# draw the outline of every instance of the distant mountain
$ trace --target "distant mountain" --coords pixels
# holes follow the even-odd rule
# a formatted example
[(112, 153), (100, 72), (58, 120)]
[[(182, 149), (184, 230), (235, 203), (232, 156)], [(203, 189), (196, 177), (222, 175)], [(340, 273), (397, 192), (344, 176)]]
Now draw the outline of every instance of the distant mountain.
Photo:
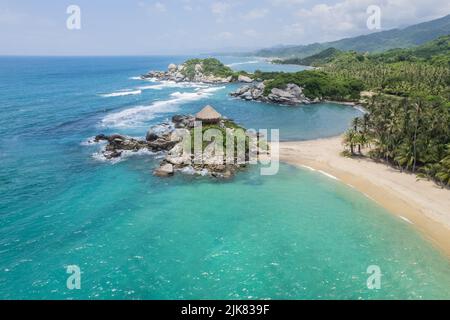
[(342, 53), (342, 51), (334, 48), (328, 48), (318, 53), (308, 57), (304, 58), (290, 58), (279, 60), (275, 60), (274, 63), (285, 64), (292, 64), (308, 66), (317, 66), (329, 63), (331, 61)]
[(347, 38), (331, 42), (276, 48), (270, 48), (257, 51), (253, 55), (265, 57), (274, 57), (287, 58), (292, 57), (299, 58), (303, 58), (311, 56), (321, 52), (326, 49), (333, 48), (340, 50), (352, 50), (360, 52), (382, 52), (390, 49), (401, 48), (408, 48), (420, 45), (444, 35), (450, 34), (450, 15), (434, 20), (418, 24), (401, 29), (394, 29), (351, 38)]
[(450, 69), (450, 33), (449, 35), (443, 36), (419, 46), (407, 49), (395, 49), (387, 51), (383, 53), (371, 55), (371, 58), (376, 61), (383, 62), (392, 63), (405, 61), (416, 62), (427, 62), (432, 64), (444, 66)]

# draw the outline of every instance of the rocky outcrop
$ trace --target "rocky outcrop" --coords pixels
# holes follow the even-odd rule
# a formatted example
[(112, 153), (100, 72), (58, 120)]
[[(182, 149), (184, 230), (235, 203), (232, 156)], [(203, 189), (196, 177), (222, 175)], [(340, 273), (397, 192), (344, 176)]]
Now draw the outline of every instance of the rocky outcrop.
[(243, 75), (239, 75), (238, 80), (238, 82), (248, 83), (252, 83), (253, 81), (253, 79), (247, 76)]
[(160, 81), (188, 82), (198, 82), (212, 84), (220, 84), (229, 83), (233, 81), (233, 76), (226, 77), (222, 77), (216, 76), (209, 74), (204, 73), (202, 65), (198, 64), (194, 66), (194, 72), (189, 74), (185, 72), (185, 65), (183, 64), (180, 65), (170, 64), (167, 71), (152, 71), (140, 77), (143, 79), (154, 79)]
[[(142, 79), (154, 79), (158, 81), (171, 81), (179, 83), (180, 82), (191, 82), (213, 84), (224, 84), (234, 82), (240, 82), (249, 83), (253, 82), (250, 76), (242, 75), (230, 75), (225, 77), (216, 75), (210, 73), (206, 73), (202, 64), (198, 63), (192, 67), (189, 73), (186, 64), (177, 65), (173, 64), (170, 64), (167, 71), (151, 71), (146, 74), (141, 76)], [(224, 66), (224, 68), (228, 68), (229, 73), (233, 74), (230, 68)]]
[(174, 174), (174, 168), (172, 164), (168, 163), (167, 164), (163, 164), (153, 172), (157, 176), (162, 177), (166, 177), (170, 176)]
[[(173, 175), (178, 172), (195, 175), (209, 176), (226, 179), (231, 177), (239, 170), (247, 165), (238, 162), (236, 158), (232, 164), (227, 163), (225, 157), (215, 155), (214, 141), (205, 147), (200, 157), (200, 162), (194, 152), (185, 152), (184, 137), (194, 128), (196, 121), (194, 116), (186, 115), (177, 115), (172, 118), (171, 123), (164, 123), (150, 128), (146, 135), (146, 140), (141, 140), (121, 135), (113, 135), (109, 136), (102, 134), (95, 137), (93, 142), (105, 142), (107, 143), (102, 152), (105, 159), (111, 159), (120, 158), (124, 152), (137, 152), (141, 150), (146, 150), (154, 152), (163, 152), (164, 158), (160, 163), (159, 167), (154, 170), (154, 175), (161, 177), (168, 177)], [(234, 123), (230, 126), (231, 120), (223, 119), (216, 125), (220, 128), (228, 128), (231, 130), (236, 127)], [(263, 154), (268, 151), (259, 150), (250, 150), (250, 152)], [(249, 158), (249, 151), (246, 151), (246, 159)]]
[(268, 103), (272, 103), (286, 105), (290, 105), (309, 104), (319, 102), (319, 100), (312, 101), (305, 96), (302, 88), (295, 84), (288, 84), (284, 89), (276, 88), (271, 89), (270, 93), (266, 95), (265, 92), (265, 86), (264, 82), (262, 82), (252, 85), (247, 85), (242, 87), (235, 92), (231, 93), (231, 96), (239, 98), (244, 100), (251, 101), (259, 101)]

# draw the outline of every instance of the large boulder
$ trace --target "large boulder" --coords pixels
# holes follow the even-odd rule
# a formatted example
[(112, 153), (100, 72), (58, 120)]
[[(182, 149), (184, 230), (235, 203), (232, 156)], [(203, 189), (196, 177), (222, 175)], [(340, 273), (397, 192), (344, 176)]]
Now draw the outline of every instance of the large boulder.
[(176, 129), (186, 128), (189, 129), (193, 128), (195, 124), (195, 117), (191, 116), (190, 116), (177, 115), (172, 117), (172, 122), (173, 122)]
[(174, 64), (170, 64), (168, 67), (169, 72), (173, 72), (177, 71), (178, 68), (177, 65)]
[(267, 98), (271, 101), (277, 103), (283, 104), (294, 105), (302, 103), (309, 103), (309, 100), (304, 96), (302, 88), (295, 84), (289, 84), (283, 89), (277, 88), (273, 88)]
[(179, 82), (183, 81), (186, 78), (181, 72), (177, 72), (174, 76), (174, 81)]
[(253, 81), (254, 80), (249, 77), (244, 75), (239, 75), (238, 80), (240, 82), (248, 83), (252, 83)]
[(150, 142), (155, 141), (159, 138), (158, 134), (154, 132), (156, 131), (153, 130), (151, 129), (147, 132), (146, 137), (146, 141)]
[(166, 177), (170, 176), (174, 174), (174, 168), (172, 164), (166, 163), (168, 164), (163, 164), (158, 168), (154, 171), (154, 175), (155, 175), (159, 177)]
[(251, 88), (251, 86), (246, 85), (244, 86), (243, 86), (236, 91), (231, 93), (231, 97), (232, 96), (238, 97), (244, 94), (250, 90)]
[(203, 71), (203, 67), (202, 64), (196, 64), (194, 68), (195, 68), (195, 72), (197, 73), (201, 73)]

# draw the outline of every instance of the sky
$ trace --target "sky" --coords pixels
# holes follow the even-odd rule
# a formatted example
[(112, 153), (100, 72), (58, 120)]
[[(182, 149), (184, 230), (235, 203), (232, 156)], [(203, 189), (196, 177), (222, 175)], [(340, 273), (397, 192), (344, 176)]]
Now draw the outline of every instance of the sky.
[[(193, 54), (222, 51), (244, 51), (280, 45), (305, 44), (328, 41), (374, 32), (379, 30), (369, 30), (366, 23), (369, 16), (366, 11), (371, 4), (381, 8), (381, 30), (403, 27), (441, 17), (450, 14), (450, 0), (219, 0), (108, 0), (0, 0), (0, 55), (143, 55), (166, 54)], [(81, 29), (71, 30), (67, 28), (67, 8), (71, 5), (77, 5), (81, 11)]]

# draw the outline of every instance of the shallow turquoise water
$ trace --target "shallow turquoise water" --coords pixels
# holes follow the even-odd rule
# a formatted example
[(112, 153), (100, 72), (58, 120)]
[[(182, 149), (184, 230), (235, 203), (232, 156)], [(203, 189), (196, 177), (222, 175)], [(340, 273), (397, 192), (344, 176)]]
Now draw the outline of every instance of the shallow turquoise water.
[[(284, 165), (277, 176), (262, 177), (255, 166), (229, 182), (221, 183), (208, 179), (179, 176), (169, 180), (154, 178), (151, 173), (158, 160), (151, 156), (136, 156), (116, 164), (102, 162), (93, 157), (99, 147), (83, 145), (86, 139), (101, 132), (116, 132), (143, 136), (148, 126), (178, 113), (193, 113), (209, 102), (223, 113), (248, 127), (258, 128), (282, 128), (281, 137), (285, 140), (332, 136), (343, 131), (358, 111), (352, 108), (330, 104), (302, 108), (282, 107), (232, 100), (226, 94), (236, 87), (175, 87), (167, 85), (143, 89), (140, 94), (110, 97), (104, 95), (158, 85), (131, 79), (149, 69), (163, 69), (171, 62), (181, 62), (185, 57), (151, 57), (147, 58), (0, 58), (0, 298), (63, 299), (69, 298), (134, 299), (276, 298), (299, 299), (325, 298), (340, 299), (379, 298), (450, 298), (450, 262), (418, 234), (411, 226), (389, 214), (361, 194), (325, 176)], [(79, 265), (82, 271), (82, 290), (73, 292), (66, 288), (66, 265)], [(369, 265), (378, 265), (383, 273), (381, 289), (373, 291), (366, 288), (366, 270)], [(236, 65), (251, 68), (255, 63)]]

